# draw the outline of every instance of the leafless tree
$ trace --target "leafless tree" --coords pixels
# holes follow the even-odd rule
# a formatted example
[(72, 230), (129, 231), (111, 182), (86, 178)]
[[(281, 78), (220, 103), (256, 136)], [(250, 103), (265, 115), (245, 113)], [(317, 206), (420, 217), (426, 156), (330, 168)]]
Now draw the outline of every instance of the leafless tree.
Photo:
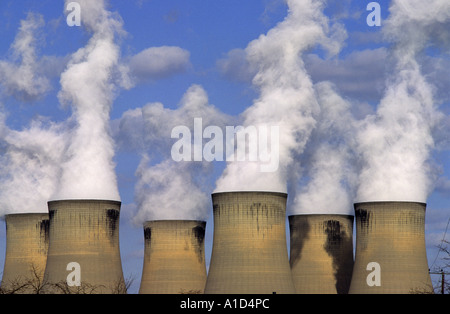
[(44, 281), (44, 272), (33, 264), (30, 267), (30, 272), (28, 277), (19, 276), (13, 280), (3, 284), (0, 288), (0, 294), (95, 294), (99, 293), (114, 294), (126, 294), (134, 279), (131, 276), (125, 280), (122, 279), (108, 287), (101, 285), (96, 285), (84, 282), (79, 286), (69, 286), (66, 281), (63, 281), (55, 283)]

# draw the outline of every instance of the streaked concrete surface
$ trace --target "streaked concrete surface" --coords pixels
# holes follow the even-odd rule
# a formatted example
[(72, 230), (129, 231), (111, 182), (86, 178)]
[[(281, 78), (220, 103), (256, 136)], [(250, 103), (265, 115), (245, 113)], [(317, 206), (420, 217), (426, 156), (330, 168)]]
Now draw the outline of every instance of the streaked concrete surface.
[(144, 235), (145, 239), (144, 258), (142, 277), (139, 293), (144, 294), (175, 294), (186, 293), (197, 294), (204, 293), (206, 278), (205, 253), (204, 242), (206, 221), (184, 220), (160, 220), (158, 221), (149, 221), (144, 224)]
[(51, 286), (56, 284), (64, 286), (70, 273), (66, 268), (69, 263), (74, 262), (80, 264), (81, 286), (70, 287), (69, 292), (74, 293), (123, 293), (124, 283), (120, 254), (119, 241), (119, 230), (120, 202), (105, 200), (60, 200), (48, 202), (50, 223), (49, 234), (49, 248), (44, 280), (51, 285), (45, 291), (49, 293), (61, 293), (61, 291)]
[(49, 217), (47, 213), (24, 213), (22, 214), (10, 214), (5, 216), (6, 230), (6, 250), (4, 267), (1, 287), (5, 293), (11, 293), (14, 289), (14, 293), (35, 293), (35, 289), (29, 284), (38, 285), (43, 279), (46, 264), (48, 248), (48, 239)]
[(289, 265), (286, 236), (286, 206), (287, 194), (270, 192), (226, 192), (212, 194), (214, 222), (214, 229), (212, 255), (205, 292), (209, 294), (219, 293), (250, 294), (291, 293), (295, 292)]
[[(425, 243), (425, 218), (426, 204), (415, 202), (368, 202), (355, 204), (356, 234), (356, 244), (355, 261), (349, 293), (357, 294), (368, 293), (398, 294), (419, 293), (431, 293), (433, 290), (428, 268)], [(372, 272), (377, 269), (366, 267), (373, 262), (377, 263), (380, 267), (380, 286), (370, 286), (366, 280), (369, 276), (369, 282), (373, 282)]]
[(290, 262), (296, 293), (303, 294), (347, 294), (350, 285), (353, 267), (353, 216), (349, 215), (317, 214), (305, 214), (303, 215), (295, 215), (289, 216), (290, 232)]

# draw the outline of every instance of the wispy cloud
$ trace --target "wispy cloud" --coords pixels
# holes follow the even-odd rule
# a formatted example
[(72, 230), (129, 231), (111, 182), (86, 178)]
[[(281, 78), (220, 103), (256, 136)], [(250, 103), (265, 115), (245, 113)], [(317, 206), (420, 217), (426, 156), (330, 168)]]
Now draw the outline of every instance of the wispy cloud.
[(26, 19), (21, 21), (21, 25), (18, 33), (10, 48), (10, 56), (9, 60), (0, 60), (0, 84), (3, 88), (5, 94), (12, 96), (22, 101), (30, 101), (35, 100), (42, 96), (52, 88), (48, 79), (43, 73), (43, 69), (37, 56), (37, 44), (40, 31), (45, 24), (43, 17), (39, 14), (29, 13)]

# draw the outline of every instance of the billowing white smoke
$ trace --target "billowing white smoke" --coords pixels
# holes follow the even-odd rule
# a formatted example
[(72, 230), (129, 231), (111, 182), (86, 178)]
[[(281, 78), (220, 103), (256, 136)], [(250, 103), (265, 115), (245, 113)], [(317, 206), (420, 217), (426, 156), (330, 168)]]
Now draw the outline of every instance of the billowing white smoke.
[(354, 134), (357, 129), (357, 122), (351, 112), (351, 104), (339, 95), (331, 83), (327, 82), (320, 82), (315, 87), (320, 108), (320, 114), (317, 119), (317, 127), (313, 130), (310, 140), (302, 157), (308, 181), (305, 185), (301, 187), (295, 197), (291, 210), (292, 214), (318, 213), (339, 214), (350, 214), (353, 210), (352, 205), (354, 194), (356, 168), (353, 150), (355, 144), (354, 139)]
[[(91, 198), (120, 200), (114, 169), (113, 157), (115, 148), (109, 129), (109, 114), (117, 88), (129, 88), (141, 81), (165, 77), (187, 69), (189, 65), (189, 53), (181, 48), (164, 46), (149, 48), (126, 60), (120, 60), (118, 38), (123, 32), (120, 17), (106, 10), (106, 1), (76, 1), (80, 4), (82, 25), (91, 35), (87, 44), (67, 58), (44, 56), (40, 58), (37, 55), (40, 29), (46, 24), (41, 15), (32, 13), (28, 14), (26, 20), (22, 21), (19, 31), (11, 47), (11, 59), (0, 61), (0, 79), (3, 95), (12, 96), (22, 101), (29, 101), (43, 96), (50, 88), (50, 77), (56, 74), (60, 75), (61, 90), (58, 95), (61, 104), (70, 107), (72, 114), (68, 120), (59, 124), (54, 123), (47, 119), (39, 117), (32, 122), (30, 126), (18, 131), (10, 129), (6, 124), (6, 114), (2, 113), (1, 120), (2, 156), (0, 160), (0, 176), (1, 214), (13, 212), (47, 212), (47, 200), (56, 199)], [(143, 133), (139, 133), (140, 141), (144, 142)], [(163, 140), (170, 142), (170, 133)], [(68, 65), (63, 72), (62, 65)], [(201, 110), (195, 114), (201, 117)], [(159, 64), (154, 62), (158, 56)], [(139, 169), (143, 169), (144, 160)], [(136, 124), (131, 127), (136, 130)], [(65, 6), (71, 1), (66, 1)]]
[(138, 181), (135, 187), (135, 199), (138, 210), (133, 220), (136, 224), (140, 225), (144, 222), (150, 220), (172, 219), (201, 220), (206, 219), (210, 201), (207, 192), (195, 182), (194, 172), (198, 175), (205, 174), (205, 170), (191, 162), (178, 162), (168, 159), (151, 166), (148, 156), (144, 155), (136, 172)]
[[(178, 140), (170, 138), (172, 131), (175, 127), (182, 126), (194, 132), (194, 119), (201, 118), (203, 128), (212, 125), (224, 129), (227, 124), (229, 117), (217, 110), (213, 105), (209, 104), (208, 96), (202, 87), (198, 85), (193, 85), (186, 91), (177, 109), (166, 108), (162, 103), (150, 103), (142, 107), (125, 112), (120, 120), (115, 122), (119, 124), (116, 128), (117, 135), (117, 141), (121, 147), (142, 151), (142, 158), (136, 173), (138, 181), (135, 186), (135, 201), (138, 208), (133, 221), (138, 225), (149, 220), (172, 219), (206, 219), (210, 203), (210, 192), (207, 182), (212, 170), (213, 164), (205, 160), (197, 161), (175, 161), (171, 153), (172, 145)], [(194, 133), (188, 141), (192, 145), (191, 152), (195, 152)]]
[[(3, 109), (0, 115), (0, 136), (1, 140), (0, 175), (0, 216), (11, 213), (32, 212), (48, 212), (47, 202), (54, 192), (60, 172), (60, 163), (67, 143), (66, 132), (70, 122), (56, 124), (41, 116), (37, 116), (32, 120), (30, 125), (19, 130), (10, 129), (6, 123), (8, 116), (7, 112)], [(56, 74), (65, 60), (47, 56), (39, 57), (37, 51), (41, 36), (40, 32), (45, 23), (41, 15), (34, 13), (28, 13), (26, 19), (21, 21), (19, 30), (10, 48), (10, 56), (4, 60), (0, 60), (0, 81), (2, 96), (10, 96), (24, 102), (30, 102), (38, 99), (45, 95), (50, 89), (50, 77)]]
[(304, 66), (303, 55), (306, 51), (318, 45), (322, 45), (331, 55), (339, 52), (341, 40), (345, 37), (345, 31), (337, 25), (330, 29), (328, 18), (322, 13), (326, 1), (303, 0), (287, 1), (288, 7), (288, 14), (286, 18), (272, 29), (268, 33), (249, 43), (245, 50), (246, 57), (250, 68), (254, 71), (253, 84), (259, 91), (259, 98), (242, 114), (244, 127), (253, 126), (259, 129), (263, 126), (269, 129), (273, 127), (279, 127), (279, 138), (271, 138), (268, 147), (273, 147), (278, 141), (278, 155), (270, 158), (279, 157), (279, 166), (277, 171), (261, 172), (262, 160), (245, 162), (241, 161), (229, 162), (222, 176), (217, 182), (216, 192), (256, 190), (287, 192), (287, 185), (290, 180), (298, 179), (297, 171), (298, 167), (298, 155), (302, 153), (310, 135), (316, 124), (316, 118), (319, 108), (314, 91), (313, 84)]
[(66, 140), (65, 126), (38, 120), (33, 121), (30, 127), (20, 131), (12, 130), (6, 127), (3, 114), (1, 124), (1, 132), (3, 151), (0, 160), (0, 216), (11, 213), (48, 212), (47, 202), (55, 190), (60, 171), (59, 165), (64, 151)]
[(115, 92), (117, 86), (113, 79), (119, 70), (119, 61), (120, 53), (118, 44), (116, 43), (117, 37), (122, 32), (122, 23), (120, 19), (105, 9), (105, 1), (93, 1), (83, 0), (78, 2), (82, 10), (81, 23), (93, 34), (85, 47), (81, 48), (73, 54), (65, 71), (61, 76), (60, 82), (62, 87), (58, 96), (61, 103), (72, 106), (73, 117), (77, 124), (71, 134), (70, 144), (66, 152), (66, 157), (62, 165), (62, 175), (53, 199), (105, 199), (120, 200), (113, 161), (114, 153), (114, 147), (109, 128), (109, 115)]
[(433, 131), (442, 117), (438, 110), (433, 93), (434, 89), (427, 81), (421, 69), (420, 55), (428, 45), (438, 43), (442, 46), (449, 38), (450, 4), (447, 0), (422, 1), (418, 0), (394, 0), (391, 5), (389, 18), (385, 21), (384, 32), (385, 38), (393, 44), (392, 56), (393, 62), (392, 72), (386, 84), (387, 88), (375, 115), (367, 117), (362, 126), (357, 132), (358, 150), (362, 158), (363, 166), (359, 175), (359, 184), (356, 201), (393, 200), (419, 201), (425, 202), (433, 186), (433, 171), (430, 161), (432, 151), (434, 147)]

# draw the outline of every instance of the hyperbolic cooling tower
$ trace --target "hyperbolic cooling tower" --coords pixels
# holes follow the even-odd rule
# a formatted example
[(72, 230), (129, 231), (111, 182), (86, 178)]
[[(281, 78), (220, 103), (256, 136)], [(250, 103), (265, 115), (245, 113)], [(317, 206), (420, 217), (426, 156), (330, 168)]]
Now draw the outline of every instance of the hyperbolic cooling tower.
[(294, 284), (296, 289), (296, 293), (303, 294), (344, 294), (348, 293), (351, 280), (353, 265), (353, 216), (347, 215), (323, 214), (306, 214), (302, 215), (295, 215), (289, 216), (290, 232), (290, 262)]
[(212, 194), (214, 222), (214, 232), (213, 245), (210, 266), (204, 294), (260, 294), (283, 293), (295, 293), (287, 252), (286, 231), (285, 227), (287, 194), (271, 192), (227, 192)]
[(425, 214), (426, 204), (415, 202), (366, 202), (355, 204), (356, 230), (356, 244), (355, 261), (351, 284), (349, 293), (371, 293), (396, 294), (433, 292), (433, 290), (428, 269), (425, 244)]
[(121, 263), (119, 245), (119, 224), (120, 202), (107, 200), (58, 200), (48, 202), (50, 223), (49, 236), (49, 248), (44, 280), (48, 285), (47, 293), (58, 293), (62, 291), (54, 286), (66, 287), (67, 278), (73, 268), (67, 269), (69, 263), (78, 263), (81, 285), (76, 285), (69, 288), (69, 292), (76, 293), (126, 293)]
[(4, 293), (36, 293), (35, 289), (39, 289), (39, 283), (42, 281), (46, 264), (48, 245), (48, 224), (49, 222), (47, 213), (24, 213), (22, 214), (10, 214), (5, 216), (6, 228), (6, 253), (1, 287)]
[(144, 294), (165, 294), (194, 293), (203, 293), (206, 281), (206, 271), (204, 247), (205, 227), (206, 221), (184, 220), (159, 220), (157, 221), (149, 221), (144, 224), (144, 234), (145, 240), (143, 273), (139, 293)]

